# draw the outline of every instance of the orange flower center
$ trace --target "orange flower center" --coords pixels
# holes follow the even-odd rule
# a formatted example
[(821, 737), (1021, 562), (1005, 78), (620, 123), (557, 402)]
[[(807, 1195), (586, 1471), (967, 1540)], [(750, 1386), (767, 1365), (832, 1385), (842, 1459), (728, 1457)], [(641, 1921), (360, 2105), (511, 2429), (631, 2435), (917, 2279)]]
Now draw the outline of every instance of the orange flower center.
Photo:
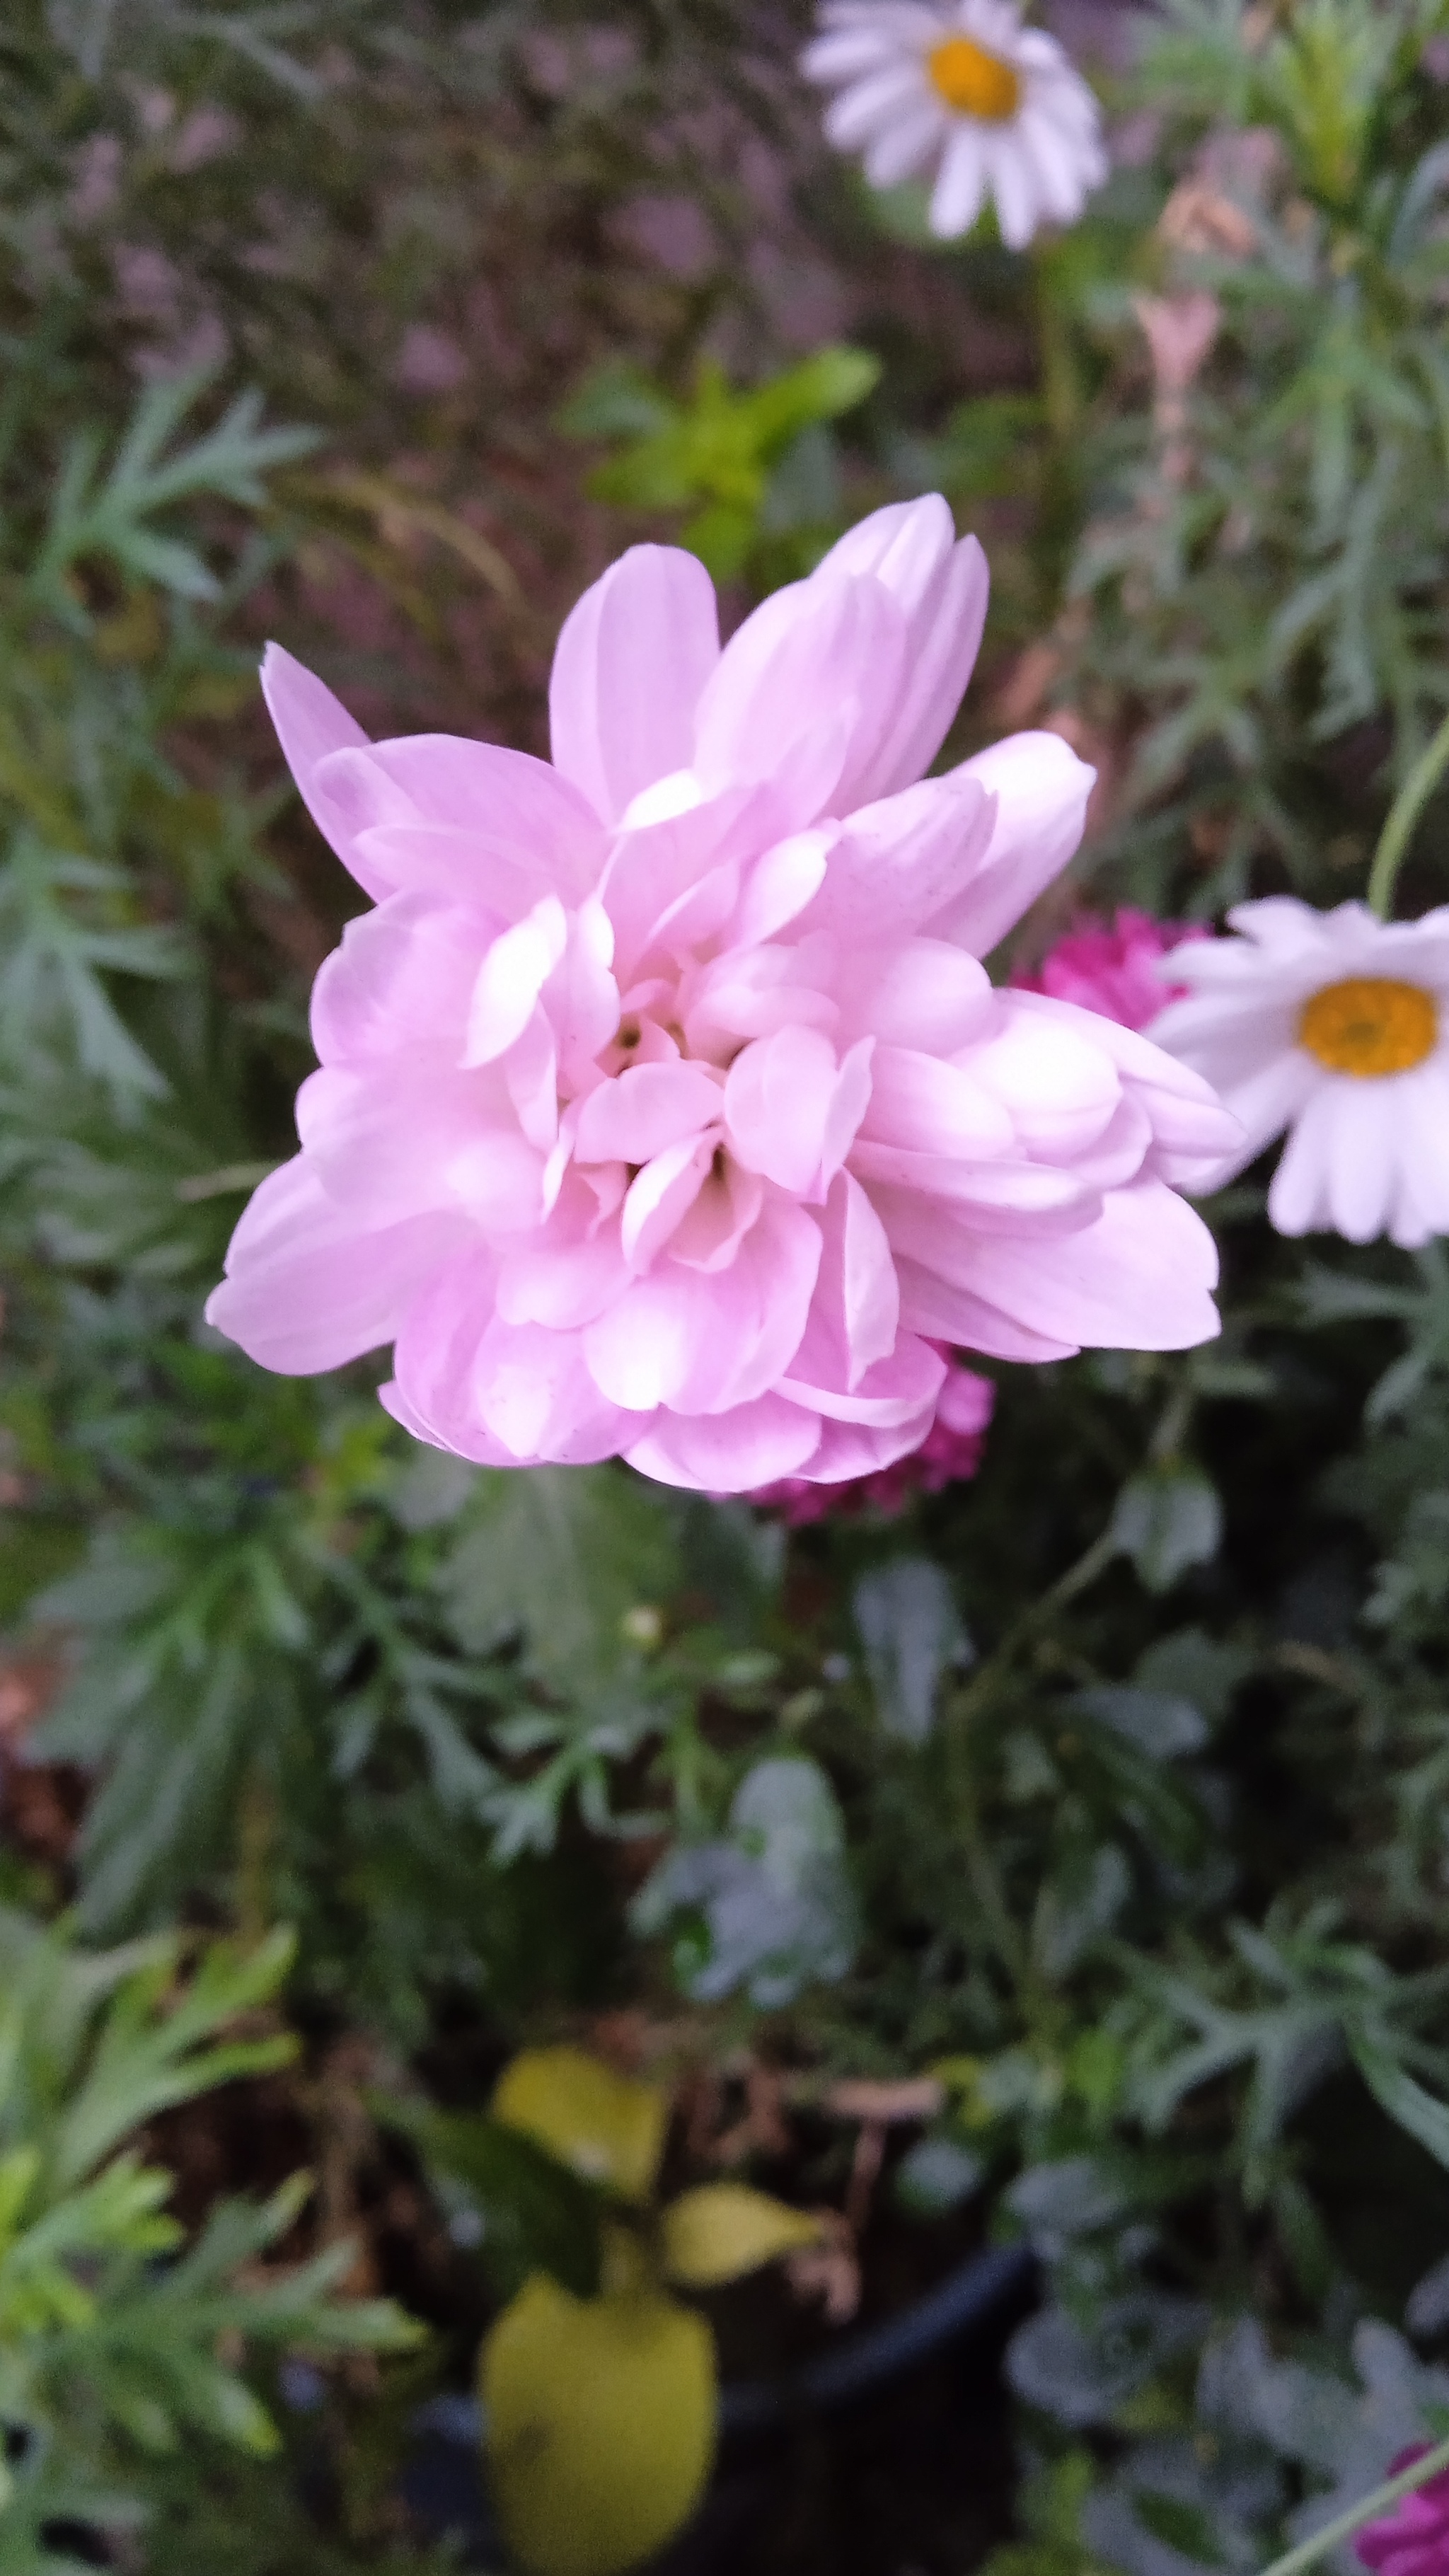
[(1439, 1017), (1433, 997), (1418, 986), (1390, 979), (1350, 978), (1325, 987), (1310, 998), (1299, 1017), (1298, 1040), (1327, 1070), (1370, 1078), (1402, 1073), (1422, 1062), (1436, 1046)]
[(952, 36), (935, 47), (927, 57), (928, 76), (940, 97), (952, 111), (990, 123), (1006, 122), (1017, 113), (1021, 85), (1016, 71), (1006, 62), (964, 36)]

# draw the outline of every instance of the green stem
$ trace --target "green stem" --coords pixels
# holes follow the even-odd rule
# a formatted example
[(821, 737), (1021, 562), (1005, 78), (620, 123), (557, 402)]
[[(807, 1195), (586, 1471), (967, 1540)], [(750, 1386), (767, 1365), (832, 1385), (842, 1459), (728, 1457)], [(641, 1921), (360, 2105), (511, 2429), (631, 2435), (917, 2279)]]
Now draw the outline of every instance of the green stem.
[(1449, 2439), (1445, 2440), (1367, 2495), (1312, 2536), (1272, 2562), (1262, 2576), (1297, 2576), (1367, 2523), (1449, 2467)]
[(969, 1739), (973, 1721), (988, 1704), (1020, 1652), (1042, 1621), (1090, 1585), (1119, 1552), (1109, 1531), (1104, 1531), (1066, 1572), (1022, 1614), (961, 1692), (952, 1711), (948, 1760), (952, 1778), (956, 1819), (966, 1859), (968, 1876), (1007, 1973), (1020, 1996), (1025, 1996), (1032, 1983), (1029, 1945), (1012, 1917), (1003, 1885), (980, 1821)]
[(1388, 918), (1397, 874), (1420, 814), (1449, 761), (1449, 716), (1446, 717), (1395, 797), (1385, 822), (1371, 864), (1367, 890), (1367, 903), (1382, 921)]

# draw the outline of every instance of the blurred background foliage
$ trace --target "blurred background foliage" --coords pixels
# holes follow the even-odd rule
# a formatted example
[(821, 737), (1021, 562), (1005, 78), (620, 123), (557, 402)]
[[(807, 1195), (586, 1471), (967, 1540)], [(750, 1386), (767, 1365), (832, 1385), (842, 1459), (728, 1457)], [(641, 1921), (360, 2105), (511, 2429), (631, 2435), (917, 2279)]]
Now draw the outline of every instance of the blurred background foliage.
[[(1279, 1243), (1252, 1174), (1211, 1209), (1225, 1255), (1224, 1340), (1182, 1360), (1103, 1355), (1002, 1378), (982, 1474), (888, 1520), (867, 1509), (798, 1531), (601, 1469), (490, 1476), (410, 1447), (375, 1405), (366, 1367), (314, 1385), (266, 1379), (198, 1323), (244, 1195), (289, 1147), (309, 979), (353, 899), (283, 782), (253, 679), (267, 632), (317, 665), (373, 730), (452, 726), (537, 748), (551, 637), (583, 583), (639, 535), (697, 546), (738, 613), (875, 502), (938, 487), (985, 540), (996, 587), (982, 665), (951, 750), (1045, 721), (1100, 769), (1087, 848), (1021, 938), (1028, 962), (1083, 898), (1205, 918), (1244, 890), (1355, 894), (1386, 803), (1445, 706), (1449, 15), (1441, 0), (1174, 0), (1152, 16), (1061, 11), (1108, 102), (1116, 170), (1079, 228), (1032, 251), (929, 247), (913, 192), (877, 199), (825, 149), (793, 66), (805, 12), (719, 0), (379, 7), (371, 0), (12, 0), (0, 24), (0, 2131), (0, 2566), (431, 2567), (436, 2555), (405, 2467), (418, 2409), (465, 2391), (481, 2333), (530, 2267), (579, 2292), (579, 2187), (500, 2139), (485, 2106), (513, 2050), (568, 2038), (668, 2091), (670, 2189), (732, 2173), (833, 2218), (791, 2279), (710, 2305), (726, 2376), (764, 2373), (853, 2310), (885, 2311), (984, 2238), (1030, 2240), (1047, 2286), (1010, 2348), (1015, 2435), (977, 2398), (997, 2468), (982, 2469), (959, 2391), (940, 2463), (908, 2413), (869, 2491), (798, 2443), (754, 2510), (752, 2567), (947, 2576), (999, 2544), (1005, 2576), (1252, 2566), (1448, 2418), (1449, 2252), (1449, 1272), (1439, 1256)], [(1417, 838), (1410, 908), (1442, 896), (1443, 799)]]

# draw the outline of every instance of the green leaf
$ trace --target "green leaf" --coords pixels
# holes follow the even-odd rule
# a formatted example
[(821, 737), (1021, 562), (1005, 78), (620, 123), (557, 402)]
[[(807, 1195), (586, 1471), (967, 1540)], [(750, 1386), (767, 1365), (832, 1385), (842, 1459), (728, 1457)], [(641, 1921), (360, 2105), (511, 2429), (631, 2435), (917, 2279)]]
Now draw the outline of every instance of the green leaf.
[(1152, 1593), (1166, 1593), (1192, 1565), (1212, 1561), (1221, 1542), (1222, 1507), (1214, 1485), (1199, 1470), (1175, 1464), (1162, 1464), (1132, 1477), (1119, 1493), (1110, 1530), (1118, 1550), (1131, 1558), (1139, 1580)]
[(1449, 2107), (1428, 2093), (1404, 2068), (1383, 2039), (1350, 2026), (1347, 2033), (1350, 2054), (1373, 2095), (1390, 2117), (1432, 2155), (1438, 2163), (1449, 2170)]
[(592, 2297), (600, 2279), (600, 2216), (598, 2192), (531, 2138), (489, 2115), (444, 2113), (415, 2101), (377, 2097), (372, 2104), (377, 2117), (410, 2137), (431, 2173), (463, 2189), (483, 2218), (482, 2257), (500, 2297), (512, 2297), (532, 2272), (543, 2272), (578, 2297)]

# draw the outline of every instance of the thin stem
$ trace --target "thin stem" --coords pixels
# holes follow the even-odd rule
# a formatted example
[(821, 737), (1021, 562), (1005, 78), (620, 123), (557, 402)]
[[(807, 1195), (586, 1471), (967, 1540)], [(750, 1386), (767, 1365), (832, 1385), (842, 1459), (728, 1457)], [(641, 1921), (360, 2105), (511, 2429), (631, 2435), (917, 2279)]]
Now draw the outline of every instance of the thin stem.
[(1306, 2540), (1272, 2562), (1262, 2576), (1297, 2576), (1367, 2523), (1449, 2467), (1449, 2438), (1407, 2466)]
[(1367, 903), (1382, 921), (1388, 918), (1398, 872), (1420, 814), (1449, 761), (1449, 716), (1446, 717), (1395, 797), (1385, 822), (1371, 864), (1367, 890)]
[(1020, 1995), (1031, 1983), (1030, 1947), (1012, 1917), (1001, 1879), (982, 1828), (972, 1769), (969, 1738), (972, 1721), (989, 1702), (1023, 1646), (1043, 1620), (1089, 1586), (1119, 1552), (1109, 1528), (1096, 1538), (1080, 1558), (1017, 1620), (960, 1693), (951, 1714), (950, 1758), (957, 1821), (967, 1862), (967, 1873), (1005, 1968)]

